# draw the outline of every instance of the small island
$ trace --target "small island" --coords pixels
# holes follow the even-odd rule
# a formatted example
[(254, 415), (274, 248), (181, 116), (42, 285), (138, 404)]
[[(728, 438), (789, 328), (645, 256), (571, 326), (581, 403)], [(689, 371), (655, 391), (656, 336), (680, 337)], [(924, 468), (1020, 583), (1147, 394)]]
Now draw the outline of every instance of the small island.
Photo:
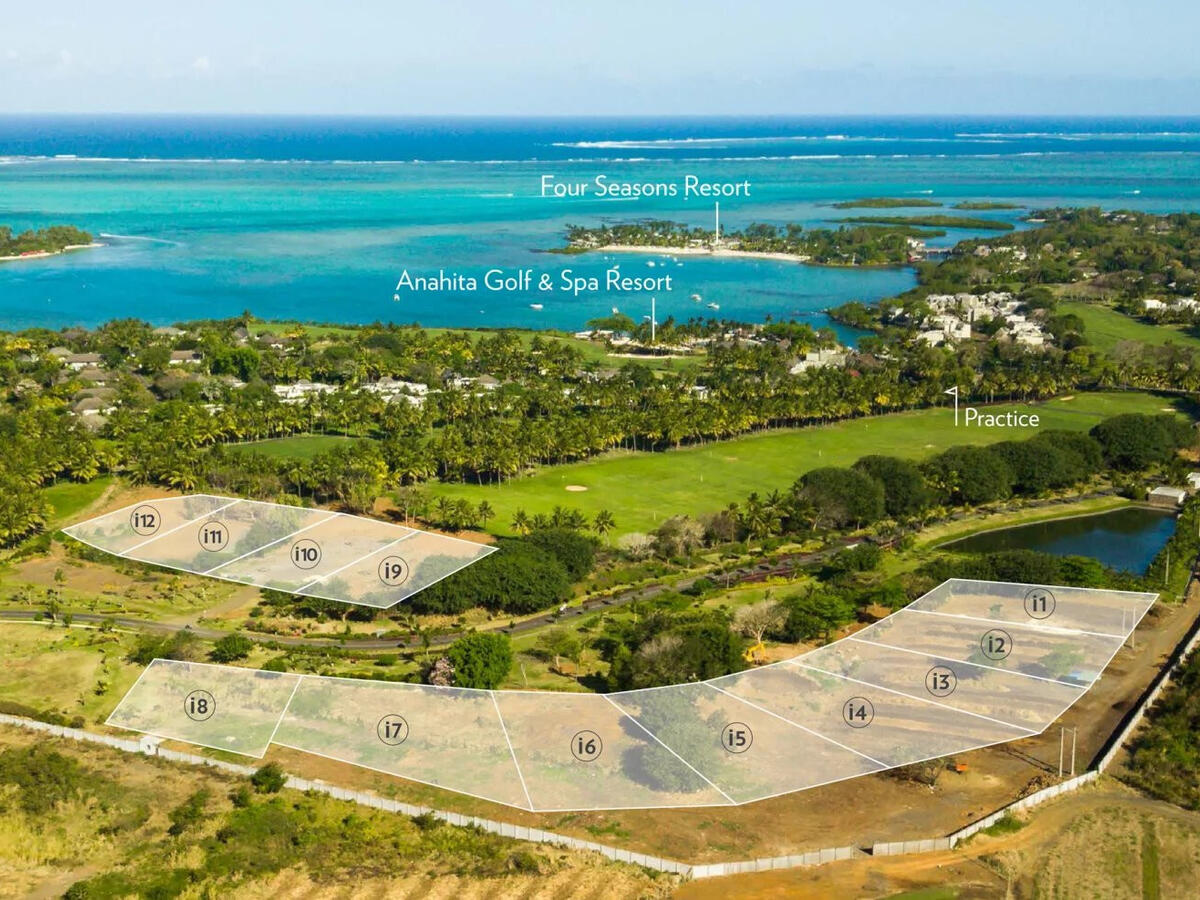
[(91, 233), (72, 226), (58, 225), (39, 230), (29, 230), (14, 234), (10, 226), (0, 226), (0, 261), (43, 258), (74, 250), (98, 246), (94, 241)]
[(834, 229), (806, 229), (798, 224), (778, 225), (755, 223), (740, 231), (718, 232), (664, 220), (648, 220), (640, 222), (605, 225), (592, 228), (570, 225), (567, 230), (567, 245), (549, 252), (572, 254), (596, 251), (623, 252), (667, 252), (675, 254), (762, 258), (829, 266), (879, 267), (908, 265), (926, 257), (925, 238), (944, 236), (945, 231), (916, 228), (901, 224), (885, 225), (864, 224)]
[(926, 215), (900, 216), (856, 216), (843, 219), (839, 221), (861, 224), (895, 225), (918, 227), (955, 228), (982, 230), (1008, 231), (1015, 228), (1010, 222), (976, 217), (964, 217), (940, 214), (928, 214)]
[(937, 201), (926, 198), (867, 197), (854, 200), (837, 202), (832, 204), (833, 208), (839, 209), (870, 208), (882, 209), (897, 208), (915, 208), (940, 207), (944, 204)]
[(955, 204), (952, 208), (958, 210), (981, 211), (1010, 210), (1022, 209), (1023, 207), (1019, 204), (1005, 202), (987, 201), (963, 201)]

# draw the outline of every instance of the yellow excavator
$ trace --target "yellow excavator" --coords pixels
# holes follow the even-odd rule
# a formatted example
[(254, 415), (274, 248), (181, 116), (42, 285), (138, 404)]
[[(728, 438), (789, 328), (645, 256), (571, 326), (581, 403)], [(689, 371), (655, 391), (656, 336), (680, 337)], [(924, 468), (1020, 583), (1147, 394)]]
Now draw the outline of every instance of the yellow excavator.
[(760, 665), (766, 661), (766, 650), (765, 645), (761, 640), (759, 642), (745, 651), (743, 657), (746, 662), (755, 665)]

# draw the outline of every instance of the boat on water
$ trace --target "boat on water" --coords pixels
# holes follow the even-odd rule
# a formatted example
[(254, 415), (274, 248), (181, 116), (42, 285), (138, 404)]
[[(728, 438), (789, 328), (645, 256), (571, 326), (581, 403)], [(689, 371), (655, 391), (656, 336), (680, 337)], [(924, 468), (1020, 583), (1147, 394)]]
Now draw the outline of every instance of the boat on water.
[(714, 310), (719, 310), (720, 308), (719, 304), (710, 301), (707, 305), (708, 308)]
[(539, 303), (531, 303), (530, 308), (534, 310), (542, 310), (544, 307), (544, 305)]
[(646, 264), (649, 267), (654, 267), (658, 264), (653, 260), (648, 260)]
[(699, 302), (703, 299), (699, 293), (694, 293), (690, 295), (690, 299), (694, 302)]

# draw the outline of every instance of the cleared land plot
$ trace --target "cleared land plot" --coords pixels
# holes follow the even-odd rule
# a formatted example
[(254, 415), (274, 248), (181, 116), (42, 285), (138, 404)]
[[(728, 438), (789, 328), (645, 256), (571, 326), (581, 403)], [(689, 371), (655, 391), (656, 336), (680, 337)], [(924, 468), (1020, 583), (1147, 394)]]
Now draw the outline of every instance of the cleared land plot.
[(165, 498), (132, 506), (64, 529), (69, 536), (106, 552), (129, 559), (229, 581), (378, 608), (389, 607), (494, 551), (492, 547), (356, 516), (225, 497), (196, 495), (187, 497)]
[(498, 711), (489, 692), (334, 678), (305, 677), (274, 738), (280, 745), (518, 807), (528, 808), (518, 771), (504, 735)]
[[(761, 433), (710, 444), (657, 453), (616, 452), (588, 462), (541, 468), (532, 474), (498, 485), (441, 484), (430, 487), (434, 496), (463, 497), (475, 505), (486, 499), (496, 512), (491, 528), (505, 534), (518, 508), (528, 514), (549, 513), (557, 506), (577, 509), (591, 517), (604, 508), (614, 515), (618, 533), (652, 530), (671, 514), (703, 515), (742, 501), (752, 490), (764, 495), (775, 489), (784, 490), (805, 472), (822, 466), (848, 466), (866, 453), (881, 452), (912, 459), (925, 458), (954, 445), (990, 443), (1032, 437), (1038, 429), (970, 429), (953, 427), (953, 412), (948, 409), (930, 409), (839, 422), (829, 425)], [(1128, 412), (1157, 413), (1171, 402), (1145, 393), (1086, 393), (1040, 404), (1006, 404), (988, 408), (1000, 414), (1008, 410), (1039, 413), (1042, 428), (1086, 431), (1106, 417)], [(571, 485), (586, 487), (587, 491), (567, 491)]]
[(215, 749), (260, 757), (266, 752), (275, 729), (300, 679), (298, 675), (179, 661), (153, 660), (136, 684), (107, 719), (109, 725), (188, 742)]
[[(945, 589), (996, 600), (977, 620), (905, 610), (858, 634), (785, 662), (714, 680), (602, 695), (486, 691), (312, 676), (277, 679), (259, 671), (156, 660), (110, 718), (110, 724), (260, 757), (271, 743), (531, 811), (737, 805), (1039, 733), (1081, 697), (1126, 638), (1039, 627), (1014, 623), (1028, 593), (1042, 586), (956, 581)], [(1020, 634), (1004, 659), (992, 660), (977, 650), (979, 636), (999, 627)], [(198, 695), (206, 702), (198, 717), (195, 702)], [(1142, 595), (1139, 602), (1148, 607), (1154, 595)]]

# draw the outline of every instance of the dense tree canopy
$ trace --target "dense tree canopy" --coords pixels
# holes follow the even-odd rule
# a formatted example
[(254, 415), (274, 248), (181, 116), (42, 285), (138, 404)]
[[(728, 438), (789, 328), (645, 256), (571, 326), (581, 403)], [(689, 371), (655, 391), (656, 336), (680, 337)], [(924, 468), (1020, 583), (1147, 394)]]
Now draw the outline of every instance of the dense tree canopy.
[(513, 656), (510, 640), (507, 635), (491, 632), (479, 632), (466, 635), (452, 643), (445, 654), (454, 668), (454, 682), (456, 686), (480, 689), (494, 689), (502, 683), (512, 666)]
[(499, 551), (444, 579), (415, 595), (408, 601), (414, 611), (420, 613), (458, 614), (474, 607), (519, 614), (539, 611), (559, 604), (569, 597), (571, 581), (563, 564), (549, 552), (524, 540), (506, 540), (501, 542)]

